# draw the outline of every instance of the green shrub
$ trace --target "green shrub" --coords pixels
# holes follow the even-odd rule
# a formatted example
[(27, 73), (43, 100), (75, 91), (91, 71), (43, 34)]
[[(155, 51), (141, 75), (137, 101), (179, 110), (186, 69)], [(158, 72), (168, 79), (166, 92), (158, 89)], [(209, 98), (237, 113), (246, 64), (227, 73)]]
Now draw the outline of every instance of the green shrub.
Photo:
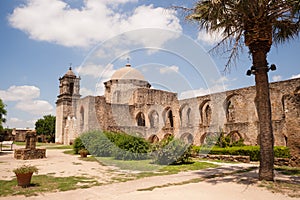
[(149, 142), (142, 138), (137, 137), (129, 135), (122, 133), (108, 132), (96, 131), (92, 131), (82, 134), (80, 137), (86, 147), (92, 155), (100, 157), (113, 157), (119, 160), (136, 160), (147, 159), (150, 146)]
[(115, 146), (108, 138), (104, 132), (98, 131), (90, 131), (92, 132), (87, 132), (81, 135), (81, 137), (80, 137), (85, 147), (89, 150), (90, 154), (91, 154), (98, 157), (108, 157), (112, 156), (112, 153), (113, 149)]
[(80, 152), (78, 151), (85, 148), (85, 147), (83, 143), (82, 142), (81, 138), (79, 137), (75, 139), (73, 145), (73, 149), (75, 154), (77, 154)]
[[(231, 147), (222, 148), (218, 147), (208, 148), (198, 146), (194, 146), (193, 149), (193, 153), (196, 154), (205, 154), (207, 153), (215, 155), (235, 155), (250, 156), (250, 160), (253, 161), (259, 161), (260, 157), (260, 147), (258, 146), (251, 146)], [(276, 157), (285, 158), (289, 158), (290, 156), (289, 150), (287, 147), (283, 147), (275, 146), (274, 149), (274, 156)]]
[(179, 139), (177, 139), (172, 136), (164, 140), (157, 146), (154, 147), (157, 149), (153, 154), (155, 163), (163, 165), (174, 164), (178, 164), (190, 162), (191, 154), (191, 150), (192, 146), (190, 144), (186, 144), (186, 143)]

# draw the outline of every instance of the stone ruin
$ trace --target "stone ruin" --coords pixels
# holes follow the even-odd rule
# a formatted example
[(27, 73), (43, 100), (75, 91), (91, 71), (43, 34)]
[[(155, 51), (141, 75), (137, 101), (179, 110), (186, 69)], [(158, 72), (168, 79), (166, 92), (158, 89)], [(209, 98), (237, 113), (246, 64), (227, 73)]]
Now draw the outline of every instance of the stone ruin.
[(33, 131), (28, 131), (26, 134), (25, 138), (25, 142), (26, 142), (25, 148), (17, 149), (14, 150), (14, 158), (17, 159), (27, 160), (30, 159), (39, 159), (46, 158), (46, 149), (37, 149), (36, 147), (37, 137), (35, 132)]

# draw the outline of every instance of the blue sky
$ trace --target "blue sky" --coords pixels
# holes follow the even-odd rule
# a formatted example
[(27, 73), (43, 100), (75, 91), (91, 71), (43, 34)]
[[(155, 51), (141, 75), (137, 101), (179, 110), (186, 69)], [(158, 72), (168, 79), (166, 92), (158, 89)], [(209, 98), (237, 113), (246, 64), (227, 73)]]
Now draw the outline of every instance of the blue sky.
[[(0, 84), (0, 97), (4, 100), (8, 112), (5, 127), (18, 128), (33, 127), (36, 120), (47, 114), (55, 114), (55, 103), (58, 92), (58, 78), (64, 75), (71, 63), (75, 73), (81, 76), (81, 95), (101, 95), (103, 91), (103, 81), (108, 80), (114, 71), (124, 66), (129, 58), (131, 65), (141, 71), (154, 88), (178, 92), (179, 98), (186, 98), (203, 94), (254, 85), (254, 76), (248, 77), (244, 74), (252, 64), (246, 47), (235, 65), (229, 73), (222, 73), (227, 58), (221, 56), (211, 55), (206, 52), (214, 45), (218, 38), (199, 32), (195, 24), (186, 22), (182, 14), (168, 9), (173, 5), (180, 5), (191, 7), (195, 1), (179, 1), (171, 0), (167, 1), (139, 0), (1, 0), (0, 7), (0, 29), (1, 33), (0, 60), (1, 75)], [(268, 56), (268, 61), (277, 65), (278, 69), (274, 72), (269, 73), (270, 81), (280, 81), (300, 76), (300, 66), (298, 57), (300, 53), (300, 40), (297, 39), (286, 44), (273, 47)]]

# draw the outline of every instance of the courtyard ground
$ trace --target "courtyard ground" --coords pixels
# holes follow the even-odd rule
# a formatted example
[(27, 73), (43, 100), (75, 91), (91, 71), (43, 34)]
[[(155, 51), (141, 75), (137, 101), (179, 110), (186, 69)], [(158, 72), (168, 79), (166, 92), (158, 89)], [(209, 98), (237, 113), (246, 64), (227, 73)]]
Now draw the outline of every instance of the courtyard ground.
[[(105, 185), (82, 189), (72, 190), (63, 192), (43, 193), (36, 196), (26, 197), (26, 199), (102, 199), (106, 200), (119, 199), (121, 200), (164, 199), (180, 200), (185, 199), (196, 199), (249, 200), (263, 200), (267, 199), (274, 200), (291, 200), (300, 199), (290, 197), (285, 194), (271, 192), (264, 187), (259, 186), (266, 184), (257, 181), (257, 169), (242, 173), (238, 173), (240, 170), (247, 169), (252, 166), (256, 166), (256, 164), (248, 164), (218, 163), (220, 166), (216, 168), (209, 168), (204, 170), (184, 172), (172, 175), (151, 177), (123, 182), (116, 181), (124, 175), (124, 171), (120, 171), (115, 167), (101, 165), (97, 162), (89, 162), (80, 160), (78, 156), (65, 154), (59, 149), (47, 149), (47, 159), (33, 160), (14, 160), (12, 152), (5, 152), (0, 154), (0, 180), (12, 180), (15, 176), (11, 170), (23, 164), (36, 165), (39, 169), (39, 174), (43, 174), (60, 177), (77, 176), (93, 177)], [(300, 176), (288, 176), (280, 174), (276, 174), (276, 179), (280, 181), (287, 181), (296, 184), (300, 184)], [(0, 199), (24, 199), (24, 196), (7, 196)]]

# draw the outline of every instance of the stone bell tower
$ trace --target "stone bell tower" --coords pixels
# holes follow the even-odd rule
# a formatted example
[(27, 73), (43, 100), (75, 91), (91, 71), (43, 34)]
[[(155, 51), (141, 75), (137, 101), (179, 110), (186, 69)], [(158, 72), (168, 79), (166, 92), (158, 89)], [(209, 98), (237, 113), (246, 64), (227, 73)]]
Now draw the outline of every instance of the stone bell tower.
[(59, 78), (60, 83), (59, 86), (59, 93), (58, 98), (56, 102), (56, 125), (55, 142), (57, 143), (68, 144), (69, 142), (69, 134), (66, 130), (67, 119), (70, 118), (75, 118), (76, 108), (77, 101), (81, 98), (79, 93), (80, 87), (80, 77), (77, 77), (72, 70), (71, 66), (64, 76)]

